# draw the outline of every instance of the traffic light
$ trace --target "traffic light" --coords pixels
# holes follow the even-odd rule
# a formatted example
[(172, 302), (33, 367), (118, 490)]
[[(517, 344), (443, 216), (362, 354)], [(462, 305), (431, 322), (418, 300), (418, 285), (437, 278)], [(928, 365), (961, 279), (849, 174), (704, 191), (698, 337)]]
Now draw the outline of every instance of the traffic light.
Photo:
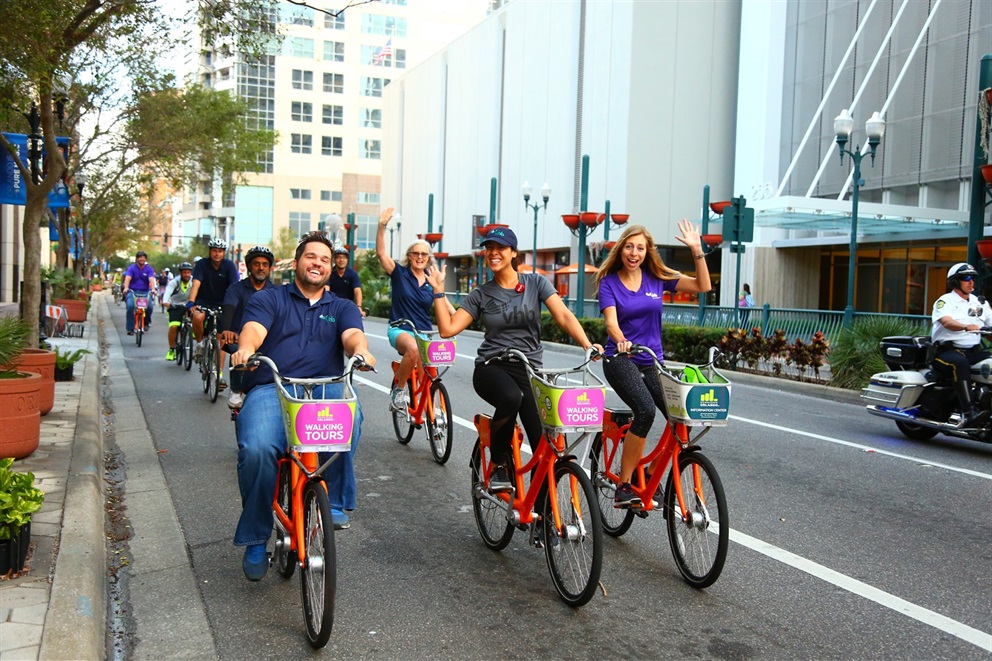
[(754, 223), (754, 209), (746, 206), (746, 199), (742, 196), (733, 199), (730, 205), (723, 210), (723, 240), (727, 242), (748, 243), (753, 241)]

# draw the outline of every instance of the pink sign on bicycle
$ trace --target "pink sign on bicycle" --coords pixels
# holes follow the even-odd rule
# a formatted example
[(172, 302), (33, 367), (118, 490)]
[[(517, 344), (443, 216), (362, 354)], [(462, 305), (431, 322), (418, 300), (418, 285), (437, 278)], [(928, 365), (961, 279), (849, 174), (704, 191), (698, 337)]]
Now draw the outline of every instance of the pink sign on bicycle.
[(424, 353), (425, 362), (432, 365), (446, 365), (455, 363), (455, 342), (450, 340), (443, 340), (439, 341), (433, 341), (427, 344)]
[(350, 450), (354, 417), (353, 404), (345, 401), (317, 401), (290, 405), (295, 410), (295, 421), (292, 427), (295, 432), (295, 439), (290, 439), (291, 444), (300, 446), (298, 451), (318, 451), (333, 452)]
[(559, 419), (564, 426), (600, 426), (603, 422), (603, 413), (605, 401), (603, 389), (595, 388), (586, 389), (570, 388), (562, 391), (557, 407)]
[(135, 296), (135, 306), (140, 309), (148, 308), (148, 297)]

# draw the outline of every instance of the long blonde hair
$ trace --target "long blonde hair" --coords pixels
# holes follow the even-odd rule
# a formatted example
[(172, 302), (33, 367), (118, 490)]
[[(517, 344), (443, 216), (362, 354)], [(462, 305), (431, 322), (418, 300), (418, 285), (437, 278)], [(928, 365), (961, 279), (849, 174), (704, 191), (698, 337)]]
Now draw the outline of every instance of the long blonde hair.
[(625, 243), (632, 237), (640, 235), (646, 239), (646, 256), (641, 268), (647, 268), (650, 273), (660, 280), (673, 280), (682, 276), (681, 272), (666, 266), (658, 253), (652, 236), (643, 225), (630, 225), (622, 233), (597, 272), (595, 278), (595, 284), (598, 288), (602, 279), (611, 273), (619, 271), (622, 266), (622, 253)]

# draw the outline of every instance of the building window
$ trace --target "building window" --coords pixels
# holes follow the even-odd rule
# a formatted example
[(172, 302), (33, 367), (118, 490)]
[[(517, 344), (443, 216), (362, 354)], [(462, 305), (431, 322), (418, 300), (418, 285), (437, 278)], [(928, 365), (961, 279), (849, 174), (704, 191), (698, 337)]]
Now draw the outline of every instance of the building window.
[(381, 109), (365, 108), (361, 108), (361, 127), (380, 129), (381, 127)]
[(323, 44), (323, 57), (324, 61), (335, 62), (344, 62), (344, 42), (324, 41)]
[(310, 231), (310, 222), (311, 214), (308, 212), (289, 212), (289, 226), (295, 237), (298, 238), (302, 235)]
[(301, 154), (312, 154), (312, 136), (308, 134), (303, 134), (291, 133), (291, 152)]
[(342, 192), (340, 191), (332, 191), (331, 194), (331, 201), (340, 202), (342, 201)]
[(313, 27), (314, 23), (314, 9), (307, 7), (294, 5), (290, 5), (283, 3), (280, 7), (280, 22), (289, 24)]
[(327, 93), (334, 93), (341, 94), (344, 90), (344, 78), (343, 74), (335, 73), (323, 73), (323, 91)]
[(292, 102), (291, 111), (291, 118), (293, 121), (312, 122), (312, 103), (306, 102)]
[(362, 96), (377, 97), (381, 97), (383, 87), (389, 83), (390, 79), (377, 78), (373, 77), (363, 77), (360, 78), (360, 92)]
[(341, 191), (336, 191), (322, 190), (320, 193), (320, 200), (323, 202), (329, 201), (340, 202), (342, 198), (342, 195)]
[(304, 90), (313, 90), (313, 72), (308, 70), (292, 69), (292, 85), (293, 89)]
[(360, 148), (361, 158), (377, 160), (381, 158), (381, 141), (377, 140), (366, 139), (361, 141)]
[(343, 139), (340, 137), (322, 136), (322, 156), (337, 156), (339, 157), (343, 155)]
[[(237, 89), (238, 96), (245, 100), (248, 110), (246, 118), (247, 128), (273, 130), (275, 123), (275, 57), (270, 55), (252, 62), (241, 62), (236, 65)], [(268, 149), (257, 161), (257, 173), (272, 173), (274, 166), (274, 152)]]
[(380, 204), (380, 193), (374, 193), (359, 192), (357, 195), (357, 203), (362, 204), (372, 204), (376, 205)]
[(407, 33), (406, 18), (373, 14), (362, 14), (362, 32), (366, 34), (384, 35), (388, 35), (392, 37), (406, 37)]
[(307, 200), (311, 199), (311, 189), (305, 189), (291, 188), (290, 191), (292, 199)]
[(324, 14), (324, 27), (328, 29), (343, 30), (345, 29), (345, 14), (344, 10), (341, 10), (336, 17), (329, 14)]
[(343, 125), (343, 106), (325, 104), (322, 108), (322, 124)]
[(371, 250), (375, 248), (375, 238), (377, 230), (378, 216), (364, 215), (356, 215), (356, 227), (354, 237), (357, 249), (366, 249)]
[(305, 58), (310, 59), (314, 59), (314, 40), (309, 38), (295, 37), (290, 37), (284, 40), (283, 53), (288, 56)]
[(380, 46), (364, 44), (361, 47), (361, 63), (370, 65), (400, 68), (406, 68), (406, 64), (405, 49), (400, 49), (392, 48), (390, 54), (377, 61), (377, 57), (385, 46)]

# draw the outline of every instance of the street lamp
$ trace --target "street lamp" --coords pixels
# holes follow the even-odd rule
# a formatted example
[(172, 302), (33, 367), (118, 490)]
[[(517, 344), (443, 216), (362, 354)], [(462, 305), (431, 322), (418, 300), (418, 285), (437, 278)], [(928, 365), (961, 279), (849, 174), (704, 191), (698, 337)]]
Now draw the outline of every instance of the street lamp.
[[(834, 119), (834, 128), (842, 166), (845, 153), (849, 155), (853, 164), (852, 218), (849, 248), (849, 266), (847, 300), (843, 322), (844, 328), (849, 329), (853, 323), (854, 307), (854, 291), (856, 268), (857, 234), (859, 188), (864, 185), (860, 169), (861, 161), (865, 153), (858, 144), (853, 152), (845, 149), (854, 127), (854, 120), (846, 108)], [(885, 122), (880, 113), (875, 111), (865, 125), (871, 159), (873, 167), (877, 148), (884, 134)]]
[[(87, 178), (86, 174), (82, 170), (75, 173), (75, 180), (78, 187), (80, 205), (79, 214), (81, 217), (83, 210), (83, 193)], [(74, 268), (76, 268), (79, 257), (80, 243), (82, 238), (79, 229), (79, 222), (74, 222), (75, 230)]]
[(549, 184), (545, 182), (541, 189), (541, 195), (543, 200), (543, 204), (531, 203), (529, 202), (532, 193), (532, 189), (529, 183), (525, 181), (522, 187), (522, 192), (526, 209), (533, 209), (534, 213), (534, 239), (532, 261), (533, 273), (537, 273), (537, 241), (538, 211), (542, 208), (546, 209), (550, 197), (551, 191)]

